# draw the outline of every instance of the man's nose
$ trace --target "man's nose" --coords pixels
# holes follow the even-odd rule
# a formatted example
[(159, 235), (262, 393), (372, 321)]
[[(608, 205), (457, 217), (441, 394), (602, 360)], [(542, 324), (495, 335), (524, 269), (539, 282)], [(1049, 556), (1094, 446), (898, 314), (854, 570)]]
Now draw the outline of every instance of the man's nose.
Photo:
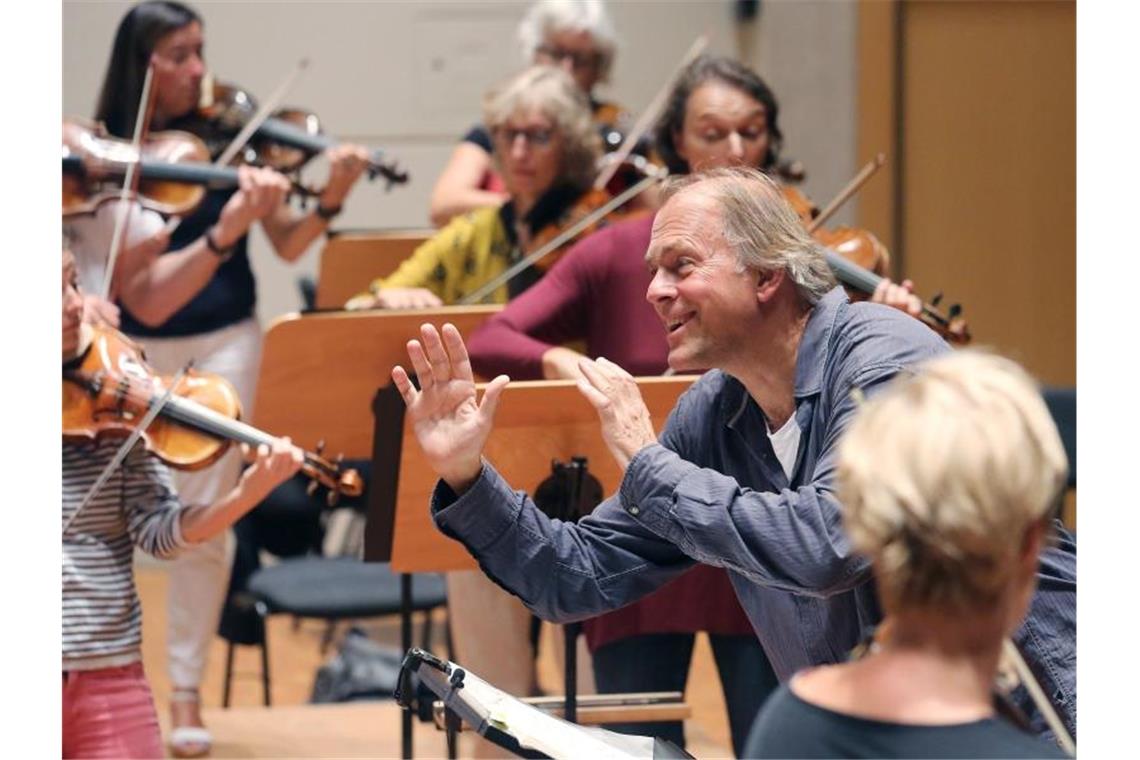
[(656, 304), (662, 301), (672, 298), (674, 294), (674, 289), (667, 273), (662, 269), (658, 269), (652, 278), (646, 293), (646, 300), (651, 304)]

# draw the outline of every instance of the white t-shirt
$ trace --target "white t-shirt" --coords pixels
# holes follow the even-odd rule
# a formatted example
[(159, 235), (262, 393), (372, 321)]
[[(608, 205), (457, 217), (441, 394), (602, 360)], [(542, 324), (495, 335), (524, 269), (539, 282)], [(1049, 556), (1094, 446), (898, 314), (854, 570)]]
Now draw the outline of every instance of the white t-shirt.
[(768, 436), (774, 451), (788, 479), (791, 480), (796, 463), (801, 436), (801, 430), (796, 422), (794, 413), (781, 428), (774, 433), (768, 428)]
[[(121, 204), (117, 199), (100, 204), (94, 214), (71, 217), (65, 222), (73, 238), (70, 247), (75, 259), (80, 288), (86, 294), (101, 294), (114, 230)], [(135, 204), (131, 211), (123, 237), (125, 247), (130, 247), (155, 234), (163, 228), (164, 222), (161, 215)]]

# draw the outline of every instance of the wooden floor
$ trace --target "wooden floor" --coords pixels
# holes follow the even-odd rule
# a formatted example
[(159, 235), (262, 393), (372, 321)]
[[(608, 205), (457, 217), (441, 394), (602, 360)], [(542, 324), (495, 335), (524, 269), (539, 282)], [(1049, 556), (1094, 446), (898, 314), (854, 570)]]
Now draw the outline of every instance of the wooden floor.
[[(326, 758), (398, 757), (400, 753), (400, 714), (393, 700), (335, 705), (307, 705), (316, 670), (328, 656), (318, 651), (324, 624), (305, 620), (296, 629), (291, 619), (279, 615), (269, 621), (269, 645), (273, 708), (261, 707), (260, 658), (256, 648), (238, 648), (235, 660), (235, 677), (230, 710), (220, 708), (225, 648), (221, 639), (215, 640), (203, 686), (204, 718), (214, 735), (214, 758)], [(686, 724), (687, 751), (699, 758), (731, 757), (731, 746), (719, 681), (706, 637), (700, 635), (695, 647), (687, 697), (694, 715)], [(164, 733), (169, 724), (169, 684), (165, 662), (166, 571), (163, 565), (148, 564), (137, 567), (138, 586), (143, 606), (143, 654), (146, 671), (153, 688)], [(443, 734), (430, 726), (417, 724), (414, 736), (415, 758), (444, 757), (446, 750)], [(542, 656), (539, 662), (540, 685), (549, 693), (561, 692), (561, 678), (552, 657)], [(367, 630), (378, 640), (399, 646), (398, 620), (370, 623)], [(469, 754), (466, 737), (460, 744), (461, 757)], [(435, 651), (446, 651), (438, 644)]]

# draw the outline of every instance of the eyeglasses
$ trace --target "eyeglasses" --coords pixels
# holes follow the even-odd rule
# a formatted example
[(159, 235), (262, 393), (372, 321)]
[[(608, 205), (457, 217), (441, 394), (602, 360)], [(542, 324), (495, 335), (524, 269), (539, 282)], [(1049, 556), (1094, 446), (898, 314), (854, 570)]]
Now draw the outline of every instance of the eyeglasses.
[(569, 60), (574, 70), (586, 70), (596, 68), (600, 61), (600, 55), (594, 51), (586, 53), (573, 51), (548, 45), (542, 45), (537, 48), (536, 52), (538, 57), (548, 63), (559, 63)]
[(526, 143), (534, 147), (548, 147), (553, 137), (553, 129), (519, 129), (503, 126), (493, 129), (494, 139), (503, 146), (512, 146), (519, 137), (525, 138)]

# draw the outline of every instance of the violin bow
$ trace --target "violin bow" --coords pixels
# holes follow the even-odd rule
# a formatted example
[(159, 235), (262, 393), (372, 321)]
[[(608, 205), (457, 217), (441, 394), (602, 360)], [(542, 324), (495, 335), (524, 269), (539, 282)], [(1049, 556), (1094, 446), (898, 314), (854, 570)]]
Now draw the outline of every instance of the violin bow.
[(1075, 756), (1075, 743), (1057, 713), (1053, 705), (1046, 697), (1041, 687), (1016, 646), (1011, 639), (1007, 638), (1003, 640), (1002, 656), (1009, 661), (1021, 682), (1025, 687), (1032, 700), (1042, 714), (1053, 733), (1059, 746), (1071, 756)]
[(812, 221), (807, 228), (809, 234), (814, 232), (825, 223), (832, 216), (885, 164), (885, 153), (879, 152), (876, 157), (866, 164), (852, 180), (848, 182), (816, 217)]
[(618, 150), (611, 154), (611, 163), (603, 169), (595, 180), (594, 189), (603, 189), (612, 178), (620, 166), (632, 151), (637, 142), (648, 130), (661, 112), (667, 97), (678, 79), (685, 69), (708, 45), (708, 36), (703, 34), (696, 39), (671, 75), (655, 95), (653, 99), (640, 116)]
[(79, 514), (90, 502), (106, 483), (153, 421), (158, 416), (191, 366), (189, 363), (175, 375), (169, 386), (159, 400), (151, 406), (135, 428), (119, 447), (115, 454), (100, 473), (96, 480), (88, 490), (82, 501), (63, 526), (62, 532), (66, 533)]
[(147, 132), (150, 118), (152, 114), (154, 102), (152, 90), (154, 64), (152, 59), (148, 64), (144, 80), (132, 140), (132, 146), (137, 160), (128, 163), (124, 180), (119, 199), (119, 212), (113, 232), (103, 284), (99, 296), (108, 300), (123, 235), (131, 209), (128, 199), (136, 192), (140, 173), (136, 171), (141, 155), (141, 146)]
[[(212, 164), (219, 167), (226, 166), (246, 144), (250, 138), (271, 114), (295, 83), (300, 74), (309, 66), (309, 58), (301, 58), (294, 68), (281, 82), (271, 95), (259, 108), (255, 114), (231, 141), (218, 157)], [(164, 231), (171, 236), (183, 220), (178, 216), (172, 216), (168, 221)]]
[(662, 176), (651, 175), (644, 178), (570, 226), (540, 248), (525, 257), (488, 282), (459, 301), (459, 305), (469, 305), (479, 303), (501, 286), (519, 273), (559, 248), (590, 225), (623, 205), (653, 184), (662, 180)]

